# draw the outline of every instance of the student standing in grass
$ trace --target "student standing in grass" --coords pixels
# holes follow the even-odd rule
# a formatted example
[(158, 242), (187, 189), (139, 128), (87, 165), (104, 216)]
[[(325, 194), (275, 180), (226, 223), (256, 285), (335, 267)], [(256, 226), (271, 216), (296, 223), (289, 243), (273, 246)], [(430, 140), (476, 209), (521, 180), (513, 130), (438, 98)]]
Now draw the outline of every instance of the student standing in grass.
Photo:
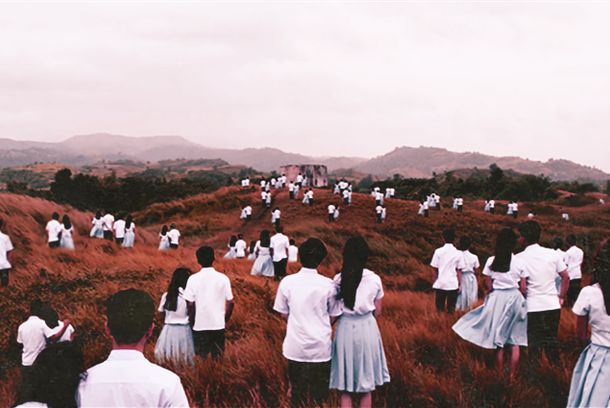
[(62, 225), (59, 221), (60, 216), (56, 211), (52, 215), (52, 219), (48, 222), (45, 229), (47, 233), (48, 241), (48, 246), (53, 249), (60, 247), (60, 237), (62, 229)]
[(104, 231), (103, 229), (104, 221), (102, 217), (101, 212), (98, 211), (92, 220), (92, 227), (90, 231), (90, 237), (95, 238), (103, 238), (104, 236)]
[(235, 249), (236, 253), (235, 254), (237, 259), (242, 259), (246, 257), (246, 252), (247, 246), (246, 242), (243, 238), (243, 234), (238, 234), (237, 238), (238, 238), (235, 244)]
[(229, 250), (224, 256), (225, 259), (235, 259), (236, 257), (236, 247), (237, 239), (238, 239), (236, 235), (232, 235), (230, 238), (228, 246)]
[(455, 237), (455, 233), (453, 229), (445, 229), (442, 234), (445, 243), (443, 247), (436, 249), (434, 253), (430, 265), (435, 269), (435, 280), (433, 285), (436, 295), (436, 309), (439, 311), (446, 311), (452, 314), (455, 309), (458, 294), (461, 284), (461, 271), (458, 269), (462, 254), (453, 244)]
[(172, 223), (170, 226), (170, 229), (168, 233), (170, 250), (171, 249), (178, 249), (179, 245), (179, 241), (181, 236), (180, 232), (177, 228), (175, 224)]
[(126, 221), (123, 219), (123, 215), (119, 214), (117, 218), (119, 218), (113, 223), (114, 237), (115, 241), (118, 245), (122, 245), (124, 240), (125, 236)]
[(125, 224), (124, 239), (122, 243), (122, 247), (127, 248), (132, 248), (135, 243), (135, 238), (136, 228), (135, 224), (131, 215), (127, 215), (125, 220)]
[(161, 230), (159, 234), (159, 248), (157, 248), (161, 251), (164, 251), (170, 248), (170, 239), (168, 235), (168, 229), (167, 225), (163, 225)]
[(262, 230), (259, 236), (259, 241), (256, 242), (254, 251), (256, 255), (255, 261), (251, 269), (251, 275), (257, 276), (260, 275), (267, 277), (274, 277), (274, 266), (271, 254), (271, 248), (270, 232), (267, 230)]
[(7, 234), (4, 233), (4, 229), (5, 225), (4, 220), (0, 218), (0, 283), (2, 287), (8, 286), (9, 282), (9, 274), (12, 267), (10, 262), (11, 254), (14, 248), (10, 238)]
[(283, 234), (283, 228), (277, 225), (275, 229), (276, 233), (271, 238), (270, 243), (272, 254), (275, 278), (278, 280), (286, 276), (286, 270), (288, 259), (289, 238)]
[(60, 247), (64, 249), (68, 249), (72, 250), (76, 247), (74, 246), (73, 233), (74, 230), (70, 219), (68, 215), (64, 215), (62, 218), (60, 238)]
[(569, 286), (566, 298), (566, 306), (571, 307), (578, 297), (581, 288), (582, 272), (582, 267), (584, 256), (584, 251), (577, 246), (577, 240), (575, 235), (571, 234), (567, 236), (566, 241), (570, 248), (565, 253), (564, 260), (567, 265), (569, 278), (570, 278)]
[(115, 218), (110, 212), (108, 212), (102, 217), (104, 222), (103, 225), (103, 235), (104, 239), (112, 241), (113, 239), (113, 229)]
[(476, 302), (478, 297), (478, 285), (476, 275), (480, 266), (478, 257), (469, 250), (472, 242), (470, 238), (466, 236), (460, 237), (459, 248), (462, 254), (458, 267), (461, 273), (461, 288), (458, 295), (456, 306), (457, 310), (467, 310), (473, 306)]

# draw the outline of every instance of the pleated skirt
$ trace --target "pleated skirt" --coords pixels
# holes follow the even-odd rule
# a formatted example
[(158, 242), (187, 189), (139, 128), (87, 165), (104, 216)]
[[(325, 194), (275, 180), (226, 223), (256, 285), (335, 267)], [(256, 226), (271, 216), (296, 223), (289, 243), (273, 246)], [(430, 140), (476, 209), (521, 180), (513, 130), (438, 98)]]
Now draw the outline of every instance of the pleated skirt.
[(257, 276), (260, 275), (268, 277), (274, 277), (274, 268), (272, 258), (270, 255), (259, 255), (256, 259), (251, 269), (251, 275)]
[(329, 388), (347, 392), (366, 393), (373, 391), (377, 387), (389, 382), (390, 377), (381, 337), (377, 323), (371, 312), (365, 315), (344, 315), (339, 319), (332, 347), (331, 374)]
[(493, 290), (486, 298), (484, 304), (464, 315), (454, 324), (453, 329), (460, 337), (483, 348), (490, 349), (502, 348), (505, 344), (523, 346), (527, 346), (527, 310), (524, 297), (518, 289)]
[(236, 257), (236, 250), (234, 247), (230, 247), (229, 251), (224, 255), (224, 259), (235, 259)]
[(467, 310), (471, 308), (476, 302), (478, 298), (478, 285), (475, 274), (470, 271), (463, 271), (461, 277), (461, 291), (458, 295), (456, 306), (456, 310)]
[(165, 324), (156, 343), (154, 352), (155, 358), (158, 362), (192, 365), (195, 353), (193, 337), (191, 327), (187, 324)]
[(90, 232), (90, 237), (99, 238), (103, 238), (103, 228), (100, 228), (93, 226)]
[(573, 372), (567, 406), (570, 407), (610, 407), (610, 348), (593, 344), (589, 344), (582, 352), (577, 362)]
[(124, 239), (122, 243), (122, 247), (129, 248), (133, 247), (135, 242), (135, 234), (134, 232), (126, 231), (125, 234)]
[(72, 237), (63, 237), (63, 235), (60, 239), (60, 247), (65, 249), (69, 249), (71, 250), (75, 249), (74, 242)]

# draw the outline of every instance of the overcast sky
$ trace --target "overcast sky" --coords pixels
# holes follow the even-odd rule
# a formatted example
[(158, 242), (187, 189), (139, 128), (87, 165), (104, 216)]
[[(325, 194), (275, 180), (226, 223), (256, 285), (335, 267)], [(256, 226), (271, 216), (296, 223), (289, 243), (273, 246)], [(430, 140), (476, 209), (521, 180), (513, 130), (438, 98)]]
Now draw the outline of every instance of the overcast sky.
[(565, 158), (610, 171), (610, 3), (491, 2), (435, 3), (231, 3), (154, 2), (46, 3), (0, 4), (0, 137), (56, 141), (75, 135), (102, 131), (132, 136), (179, 135), (211, 147), (274, 147), (303, 154), (375, 156), (399, 146), (436, 146), (458, 151), (476, 151), (497, 155), (517, 155), (534, 159)]

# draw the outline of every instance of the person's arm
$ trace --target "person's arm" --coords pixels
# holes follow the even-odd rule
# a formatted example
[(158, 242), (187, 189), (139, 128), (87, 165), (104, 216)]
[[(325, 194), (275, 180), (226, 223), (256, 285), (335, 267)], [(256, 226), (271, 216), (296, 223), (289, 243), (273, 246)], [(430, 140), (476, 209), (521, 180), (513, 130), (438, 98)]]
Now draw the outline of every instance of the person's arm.
[(195, 303), (193, 302), (187, 301), (187, 305), (189, 321), (190, 326), (193, 327), (195, 323), (195, 318), (196, 314)]
[(457, 276), (458, 282), (458, 292), (462, 291), (461, 290), (462, 284), (461, 286), (462, 270), (457, 268), (456, 269)]
[(583, 316), (577, 316), (576, 327), (576, 333), (577, 337), (580, 341), (584, 343), (587, 342), (588, 338), (588, 323), (589, 319), (587, 314)]
[(486, 291), (487, 294), (491, 292), (493, 288), (493, 282), (491, 276), (486, 275), (485, 277)]
[(166, 312), (164, 311), (160, 312), (159, 311), (160, 319), (163, 323), (165, 320)]
[(225, 323), (229, 322), (230, 319), (234, 309), (234, 301), (232, 300), (226, 300), (225, 303)]
[(12, 249), (6, 252), (6, 258), (8, 263), (11, 263), (12, 253)]
[(62, 323), (62, 327), (54, 334), (48, 337), (48, 340), (52, 343), (53, 343), (60, 339), (70, 324), (71, 323), (69, 319), (65, 319)]
[(527, 279), (523, 277), (521, 278), (520, 279), (519, 288), (524, 297), (527, 293)]
[(568, 290), (569, 284), (569, 276), (567, 270), (568, 269), (566, 269), (560, 272), (561, 279), (561, 285), (559, 295), (559, 302), (562, 307)]
[(375, 309), (373, 313), (374, 317), (378, 319), (381, 316), (382, 312), (382, 298), (375, 300), (374, 305), (375, 305)]

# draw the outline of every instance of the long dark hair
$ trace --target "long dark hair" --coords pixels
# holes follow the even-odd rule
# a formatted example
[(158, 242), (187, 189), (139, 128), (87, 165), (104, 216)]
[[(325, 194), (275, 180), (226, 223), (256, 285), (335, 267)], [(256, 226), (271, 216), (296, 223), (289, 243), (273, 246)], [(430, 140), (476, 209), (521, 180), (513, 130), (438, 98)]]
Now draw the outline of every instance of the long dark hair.
[(230, 238), (229, 245), (230, 247), (234, 247), (235, 246), (237, 241), (237, 237), (236, 235), (232, 235)]
[(168, 311), (176, 311), (177, 307), (179, 291), (180, 288), (185, 288), (189, 277), (191, 275), (191, 271), (187, 268), (182, 267), (176, 269), (173, 274), (172, 278), (168, 287), (165, 303), (163, 308)]
[(610, 315), (610, 238), (601, 243), (601, 247), (594, 261), (593, 274), (594, 282), (599, 284), (601, 288), (607, 315)]
[(161, 229), (160, 235), (161, 234), (163, 236), (167, 235), (168, 231), (168, 229), (167, 225), (163, 225)]
[(66, 213), (66, 215), (64, 215), (62, 219), (62, 223), (64, 226), (66, 230), (68, 230), (72, 228), (72, 225), (69, 217)]
[(490, 267), (491, 271), (503, 273), (509, 271), (513, 252), (517, 242), (517, 238), (515, 232), (509, 228), (503, 228), (498, 234), (496, 240), (495, 257)]
[(43, 319), (48, 327), (52, 329), (58, 326), (59, 317), (57, 312), (50, 304), (45, 302), (41, 308), (41, 312), (39, 317)]
[(133, 221), (133, 219), (131, 215), (127, 215), (126, 217), (125, 224), (125, 228), (128, 229), (130, 228)]
[(254, 253), (254, 252), (256, 245), (256, 241), (252, 240), (250, 243), (249, 249), (249, 253)]
[(269, 230), (262, 230), (259, 237), (260, 242), (260, 246), (263, 247), (267, 248), (270, 247), (270, 234)]
[(341, 272), (341, 278), (340, 289), (337, 298), (343, 300), (345, 306), (349, 309), (353, 310), (355, 303), (357, 289), (362, 279), (363, 271), (369, 256), (369, 248), (364, 238), (360, 236), (356, 236), (347, 240), (343, 250), (343, 262)]
[(102, 215), (100, 211), (97, 211), (95, 215), (96, 220), (97, 219), (101, 219)]

